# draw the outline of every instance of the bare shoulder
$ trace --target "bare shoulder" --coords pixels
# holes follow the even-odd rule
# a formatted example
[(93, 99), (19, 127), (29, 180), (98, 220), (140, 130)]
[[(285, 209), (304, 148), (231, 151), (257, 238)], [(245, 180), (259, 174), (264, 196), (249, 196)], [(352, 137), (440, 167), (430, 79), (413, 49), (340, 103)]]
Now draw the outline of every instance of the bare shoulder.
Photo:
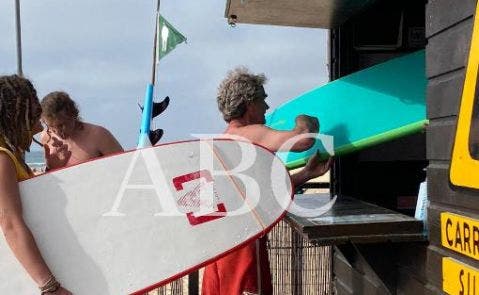
[(249, 125), (236, 128), (230, 133), (238, 136), (242, 136), (248, 138), (255, 138), (263, 136), (270, 132), (272, 129), (261, 124), (251, 124), (253, 125)]
[(109, 130), (102, 126), (90, 123), (87, 123), (83, 122), (83, 126), (85, 133), (89, 135), (90, 136), (97, 138), (97, 137), (112, 136)]
[(98, 150), (101, 155), (105, 155), (123, 151), (123, 149), (117, 140), (111, 132), (106, 128), (102, 126), (89, 123), (84, 123), (84, 127), (86, 132), (89, 136), (90, 140), (93, 139), (98, 143)]
[(89, 132), (96, 132), (98, 133), (105, 132), (103, 131), (107, 129), (102, 126), (90, 123), (82, 122), (83, 126), (83, 128)]
[(0, 152), (0, 174), (3, 178), (6, 175), (11, 174), (15, 174), (15, 165), (13, 161), (10, 157), (6, 152)]
[[(280, 130), (276, 130), (261, 124), (255, 124), (232, 129), (231, 133), (237, 136), (240, 136), (265, 147), (272, 151), (276, 151), (284, 149), (284, 144), (288, 142), (298, 134), (293, 130), (289, 130), (284, 131)], [(304, 146), (306, 147), (300, 146), (298, 147), (295, 145), (290, 149), (296, 151), (301, 151), (305, 150), (311, 146), (309, 142)]]
[(5, 152), (1, 152), (0, 150), (0, 165), (1, 167), (5, 166), (10, 165), (9, 163), (13, 161), (11, 160), (10, 156)]
[(263, 132), (267, 132), (272, 129), (268, 127), (263, 124), (250, 124), (252, 125), (248, 125), (241, 128), (244, 128), (245, 130), (252, 131)]

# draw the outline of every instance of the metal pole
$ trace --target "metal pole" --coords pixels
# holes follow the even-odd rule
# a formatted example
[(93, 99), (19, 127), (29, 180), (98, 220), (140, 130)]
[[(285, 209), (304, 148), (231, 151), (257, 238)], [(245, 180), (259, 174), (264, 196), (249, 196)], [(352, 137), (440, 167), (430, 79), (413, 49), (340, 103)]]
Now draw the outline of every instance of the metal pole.
[(138, 148), (143, 148), (152, 144), (149, 138), (151, 123), (151, 119), (153, 104), (153, 98), (154, 86), (156, 78), (156, 59), (157, 37), (158, 26), (159, 20), (159, 16), (160, 0), (157, 0), (157, 10), (156, 21), (153, 50), (152, 67), (151, 83), (148, 84), (145, 94), (141, 123), (140, 130), (140, 134), (138, 144)]
[(156, 60), (157, 52), (156, 54), (157, 49), (157, 45), (158, 29), (160, 13), (160, 0), (158, 0), (157, 3), (156, 23), (155, 30), (154, 40), (153, 53), (152, 71), (151, 84), (154, 85), (155, 85), (156, 75)]
[(21, 32), (20, 11), (20, 0), (15, 0), (15, 6), (16, 26), (16, 33), (17, 53), (17, 73), (19, 76), (23, 76), (22, 63), (22, 57), (21, 36)]

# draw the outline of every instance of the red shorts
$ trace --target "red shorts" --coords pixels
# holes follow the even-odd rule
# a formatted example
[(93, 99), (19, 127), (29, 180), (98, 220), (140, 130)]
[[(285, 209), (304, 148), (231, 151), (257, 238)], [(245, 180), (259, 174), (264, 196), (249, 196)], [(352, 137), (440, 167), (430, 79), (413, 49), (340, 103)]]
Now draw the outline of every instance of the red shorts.
[(256, 256), (256, 241), (249, 244), (233, 252), (211, 264), (206, 266), (203, 277), (202, 290), (202, 295), (239, 295), (247, 292), (255, 294), (259, 294), (259, 287), (262, 295), (268, 295), (272, 294), (271, 276), (266, 245), (267, 237), (259, 238), (259, 266), (261, 276), (259, 280), (257, 273), (258, 266)]

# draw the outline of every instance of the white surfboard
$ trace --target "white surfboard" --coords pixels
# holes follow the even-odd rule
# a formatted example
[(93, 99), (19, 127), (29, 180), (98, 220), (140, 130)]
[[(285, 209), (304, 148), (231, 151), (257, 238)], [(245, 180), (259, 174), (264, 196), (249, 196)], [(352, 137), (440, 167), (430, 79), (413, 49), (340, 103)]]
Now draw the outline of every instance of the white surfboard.
[[(209, 140), (172, 143), (124, 153), (92, 161), (49, 173), (21, 182), (20, 188), (26, 221), (33, 233), (43, 256), (59, 281), (75, 294), (141, 294), (171, 281), (210, 262), (267, 232), (283, 216), (292, 196), (292, 186), (288, 172), (279, 159), (266, 149), (249, 143), (226, 140)], [(0, 240), (0, 294), (37, 294), (38, 289), (14, 256), (2, 236)]]

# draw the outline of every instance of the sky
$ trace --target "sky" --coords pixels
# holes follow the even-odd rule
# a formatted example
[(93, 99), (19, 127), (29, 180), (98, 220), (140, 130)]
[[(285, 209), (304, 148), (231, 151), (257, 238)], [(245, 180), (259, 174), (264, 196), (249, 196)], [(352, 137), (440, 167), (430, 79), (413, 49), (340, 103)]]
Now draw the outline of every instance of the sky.
[[(34, 83), (40, 99), (51, 91), (65, 90), (79, 105), (82, 118), (87, 122), (101, 125), (109, 129), (126, 149), (134, 149), (137, 143), (141, 115), (137, 104), (142, 103), (146, 85), (150, 80), (151, 72), (156, 0), (85, 0), (81, 1), (43, 0), (39, 1), (21, 1), (23, 64), (24, 75)], [(327, 30), (276, 26), (239, 24), (234, 28), (229, 26), (224, 16), (226, 0), (162, 0), (160, 9), (163, 16), (188, 39), (187, 44), (181, 44), (160, 61), (155, 92), (156, 100), (162, 100), (167, 94), (171, 99), (169, 108), (159, 117), (154, 120), (152, 127), (165, 129), (161, 143), (194, 138), (190, 134), (222, 133), (226, 126), (217, 108), (216, 101), (217, 87), (228, 71), (238, 66), (245, 66), (255, 73), (265, 73), (269, 80), (265, 86), (271, 109), (315, 87), (322, 85), (328, 81), (327, 58)], [(16, 72), (16, 54), (14, 1), (0, 1), (0, 74), (12, 74)]]

